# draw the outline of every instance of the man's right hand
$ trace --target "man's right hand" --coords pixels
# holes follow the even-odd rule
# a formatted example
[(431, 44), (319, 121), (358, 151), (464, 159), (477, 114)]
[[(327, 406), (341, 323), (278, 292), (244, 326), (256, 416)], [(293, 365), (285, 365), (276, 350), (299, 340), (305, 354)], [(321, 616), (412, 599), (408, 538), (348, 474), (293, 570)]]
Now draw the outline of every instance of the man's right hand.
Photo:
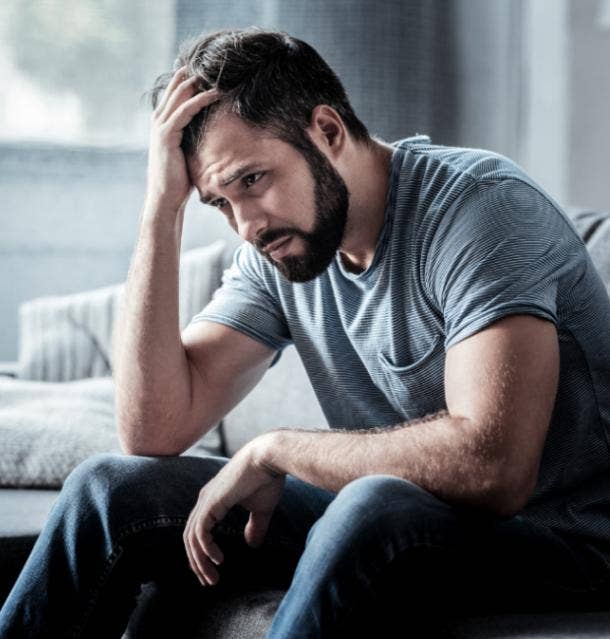
[(180, 146), (184, 128), (201, 109), (217, 100), (222, 93), (215, 88), (201, 93), (196, 88), (196, 75), (186, 79), (186, 66), (176, 71), (152, 115), (147, 178), (146, 210), (158, 212), (164, 211), (177, 213), (186, 203), (193, 187), (190, 181), (183, 152)]

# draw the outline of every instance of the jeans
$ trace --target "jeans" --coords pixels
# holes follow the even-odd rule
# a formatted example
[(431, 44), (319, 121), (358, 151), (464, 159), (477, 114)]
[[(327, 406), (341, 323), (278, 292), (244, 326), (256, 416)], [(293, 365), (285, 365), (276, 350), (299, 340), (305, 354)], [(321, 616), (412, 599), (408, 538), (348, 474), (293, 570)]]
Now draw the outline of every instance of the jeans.
[(519, 516), (504, 518), (449, 505), (410, 481), (383, 474), (357, 478), (335, 494), (287, 475), (283, 495), (275, 510), (263, 545), (253, 550), (242, 539), (249, 512), (235, 505), (214, 529), (214, 536), (226, 559), (217, 569), (221, 578), (215, 586), (202, 586), (190, 569), (181, 534), (201, 488), (228, 460), (223, 457), (140, 457), (107, 454), (91, 457), (71, 472), (22, 571), (0, 613), (0, 638), (121, 638), (135, 607), (143, 584), (154, 582), (167, 606), (158, 608), (149, 636), (194, 636), (198, 614), (224, 592), (271, 587), (286, 589), (266, 639), (376, 636), (398, 636), (380, 631), (399, 622), (406, 636), (437, 636), (445, 620), (470, 610), (534, 609), (597, 606), (608, 594), (605, 566), (589, 547), (564, 538)]

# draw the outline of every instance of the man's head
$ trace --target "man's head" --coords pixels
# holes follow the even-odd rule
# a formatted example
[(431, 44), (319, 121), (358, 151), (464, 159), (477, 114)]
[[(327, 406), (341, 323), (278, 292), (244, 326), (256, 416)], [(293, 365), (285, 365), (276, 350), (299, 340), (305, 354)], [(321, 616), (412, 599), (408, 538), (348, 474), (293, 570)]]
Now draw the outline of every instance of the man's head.
[[(335, 125), (356, 144), (371, 145), (370, 135), (351, 108), (340, 80), (311, 46), (284, 33), (250, 28), (241, 30), (224, 30), (202, 37), (185, 47), (176, 62), (176, 67), (186, 66), (188, 77), (197, 76), (197, 88), (202, 91), (215, 87), (222, 93), (219, 100), (200, 111), (184, 129), (182, 143), (193, 182), (202, 195), (221, 210), (238, 233), (251, 243), (291, 281), (307, 281), (327, 269), (339, 247), (345, 230), (350, 196), (345, 181), (311, 134), (314, 119), (319, 132), (332, 136)], [(236, 180), (224, 190), (219, 187), (238, 166), (253, 163), (259, 165), (256, 170)], [(294, 239), (272, 257), (262, 249), (286, 235)], [(170, 79), (170, 74), (160, 77), (153, 92), (153, 102)]]

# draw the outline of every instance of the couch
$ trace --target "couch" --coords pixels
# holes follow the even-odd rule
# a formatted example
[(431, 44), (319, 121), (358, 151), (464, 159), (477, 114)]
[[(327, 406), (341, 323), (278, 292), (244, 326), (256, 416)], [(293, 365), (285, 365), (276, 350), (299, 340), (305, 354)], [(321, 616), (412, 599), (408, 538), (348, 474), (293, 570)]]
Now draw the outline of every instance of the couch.
[[(77, 296), (32, 301), (20, 309), (22, 340), (19, 362), (0, 363), (0, 407), (0, 435), (3, 439), (0, 473), (0, 604), (4, 601), (46, 519), (63, 480), (72, 467), (91, 453), (118, 449), (112, 421), (112, 366), (109, 344), (111, 326), (122, 287), (118, 285)], [(258, 386), (187, 454), (220, 454), (229, 456), (256, 435), (278, 426), (328, 427), (294, 347), (288, 347), (276, 365), (269, 369)], [(587, 610), (513, 611), (502, 613), (468, 612), (451, 623), (450, 635), (456, 638), (480, 639), (542, 637), (552, 638), (610, 637), (610, 600), (607, 607)], [(237, 588), (202, 611), (197, 639), (228, 637), (248, 639), (263, 638), (284, 592), (279, 588), (245, 592)], [(181, 267), (181, 321), (183, 325), (219, 284), (222, 270), (228, 265), (232, 251), (217, 242), (212, 250), (202, 248), (197, 255), (184, 255)], [(592, 211), (572, 210), (568, 211), (610, 293), (610, 214)], [(146, 585), (124, 639), (141, 636), (141, 624), (155, 598), (154, 587)], [(85, 397), (94, 402), (82, 407), (74, 421), (80, 433), (62, 431), (64, 414), (74, 415), (73, 405)], [(84, 343), (53, 350), (59, 332), (64, 331), (78, 327), (77, 338)], [(7, 414), (19, 417), (19, 433), (3, 429)], [(90, 419), (101, 420), (95, 436), (85, 430)], [(41, 316), (53, 316), (52, 330), (45, 330)], [(37, 398), (37, 412), (25, 402), (29, 394)], [(198, 291), (194, 298), (189, 298), (189, 289)], [(39, 353), (47, 352), (47, 362)], [(63, 335), (63, 344), (71, 341)]]

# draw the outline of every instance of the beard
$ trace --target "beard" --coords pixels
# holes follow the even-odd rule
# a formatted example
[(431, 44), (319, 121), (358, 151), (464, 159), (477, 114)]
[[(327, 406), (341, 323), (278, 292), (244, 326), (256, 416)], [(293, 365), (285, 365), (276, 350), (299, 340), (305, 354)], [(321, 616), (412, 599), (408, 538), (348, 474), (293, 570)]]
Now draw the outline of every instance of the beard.
[[(344, 181), (322, 152), (312, 143), (306, 152), (300, 151), (306, 160), (315, 184), (314, 192), (315, 204), (315, 223), (312, 232), (307, 232), (294, 228), (275, 229), (254, 243), (259, 252), (280, 271), (285, 278), (292, 282), (307, 282), (322, 274), (328, 267), (334, 258), (341, 244), (345, 231), (349, 201), (349, 192)], [(306, 247), (302, 255), (289, 255), (276, 261), (260, 248), (286, 235), (300, 237)]]

